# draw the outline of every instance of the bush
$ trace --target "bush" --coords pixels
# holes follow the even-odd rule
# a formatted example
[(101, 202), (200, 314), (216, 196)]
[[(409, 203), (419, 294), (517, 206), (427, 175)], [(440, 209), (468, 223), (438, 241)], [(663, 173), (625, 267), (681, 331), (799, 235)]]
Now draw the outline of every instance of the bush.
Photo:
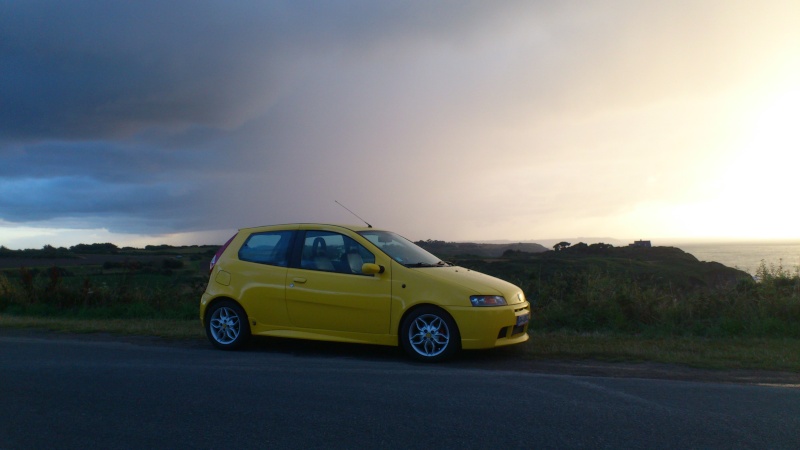
[(184, 262), (178, 259), (164, 259), (162, 265), (164, 269), (182, 269), (184, 266)]
[(196, 316), (199, 299), (205, 287), (205, 278), (195, 275), (169, 276), (163, 274), (172, 270), (149, 272), (135, 270), (143, 266), (123, 263), (121, 273), (99, 274), (78, 277), (63, 268), (53, 267), (45, 271), (20, 268), (16, 276), (9, 276), (9, 272), (0, 273), (0, 312), (19, 314), (54, 316), (115, 318), (181, 318), (190, 319)]
[(537, 280), (531, 283), (529, 296), (534, 306), (535, 325), (546, 330), (570, 329), (581, 332), (611, 331), (615, 332), (681, 335), (695, 335), (713, 337), (747, 336), (770, 337), (800, 337), (800, 276), (777, 269), (768, 269), (759, 282), (742, 282), (728, 289), (698, 289), (691, 291), (672, 290), (611, 274), (595, 272), (579, 273), (562, 273), (546, 281)]

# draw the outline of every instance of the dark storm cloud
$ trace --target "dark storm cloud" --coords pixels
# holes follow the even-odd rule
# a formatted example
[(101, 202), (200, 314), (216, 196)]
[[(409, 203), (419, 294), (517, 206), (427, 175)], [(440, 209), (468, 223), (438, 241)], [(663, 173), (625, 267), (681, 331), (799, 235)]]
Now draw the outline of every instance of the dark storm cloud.
[(320, 54), (352, 52), (351, 46), (366, 47), (409, 30), (422, 37), (440, 32), (443, 24), (459, 22), (459, 15), (476, 14), (475, 8), (450, 9), (447, 5), (386, 4), (371, 2), (294, 2), (143, 1), (131, 2), (86, 1), (66, 2), (31, 1), (5, 4), (0, 19), (0, 55), (4, 69), (0, 85), (0, 132), (7, 139), (87, 138), (127, 136), (149, 127), (182, 127), (198, 124), (230, 128), (264, 110), (296, 76), (300, 61)]
[[(297, 160), (329, 151), (319, 144), (352, 146), (341, 126), (343, 114), (368, 119), (372, 111), (345, 112), (347, 102), (357, 109), (362, 73), (335, 74), (354, 60), (369, 60), (372, 53), (382, 59), (383, 43), (398, 41), (390, 50), (402, 53), (405, 41), (446, 39), (452, 30), (464, 29), (504, 10), (477, 3), (450, 3), (302, 2), (224, 2), (220, 1), (163, 1), (32, 1), (4, 3), (0, 10), (0, 159), (0, 219), (10, 222), (32, 222), (74, 217), (105, 217), (98, 225), (136, 233), (148, 221), (168, 231), (218, 226), (223, 213), (235, 214), (239, 203), (270, 204), (259, 197), (278, 186), (265, 186), (265, 178), (284, 179), (286, 164), (302, 165)], [(222, 212), (206, 218), (208, 208)], [(325, 172), (325, 168), (306, 168), (310, 172)], [(299, 195), (313, 196), (312, 190)]]
[(195, 124), (225, 125), (251, 97), (255, 82), (265, 75), (263, 68), (250, 66), (253, 61), (260, 61), (269, 53), (273, 39), (246, 15), (247, 8), (217, 13), (214, 2), (101, 2), (21, 2), (10, 7), (2, 16), (2, 55), (4, 70), (2, 89), (2, 132), (4, 136), (25, 139), (108, 137), (132, 134), (148, 127), (179, 127)]

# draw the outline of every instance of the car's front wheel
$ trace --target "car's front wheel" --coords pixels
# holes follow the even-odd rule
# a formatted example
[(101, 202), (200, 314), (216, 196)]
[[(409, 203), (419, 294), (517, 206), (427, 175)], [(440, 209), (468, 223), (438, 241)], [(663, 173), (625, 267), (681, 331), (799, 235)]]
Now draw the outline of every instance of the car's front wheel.
[(232, 350), (240, 348), (250, 339), (250, 330), (247, 316), (244, 310), (236, 303), (232, 301), (224, 300), (213, 304), (208, 313), (205, 323), (206, 333), (208, 338), (215, 347), (225, 350)]
[(421, 361), (434, 362), (445, 360), (457, 352), (460, 347), (460, 335), (455, 322), (449, 314), (440, 308), (429, 306), (422, 306), (412, 311), (404, 320), (401, 327), (400, 339), (402, 347), (413, 358)]

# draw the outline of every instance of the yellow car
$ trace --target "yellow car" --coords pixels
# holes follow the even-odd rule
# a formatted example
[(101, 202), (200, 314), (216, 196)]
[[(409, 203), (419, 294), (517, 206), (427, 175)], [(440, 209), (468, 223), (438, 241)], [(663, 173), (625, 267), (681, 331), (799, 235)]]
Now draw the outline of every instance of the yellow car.
[(520, 287), (493, 277), (445, 262), (397, 234), (368, 227), (316, 224), (291, 224), (241, 229), (217, 253), (211, 261), (210, 279), (200, 304), (200, 316), (211, 344), (221, 349), (238, 349), (253, 335), (400, 346), (413, 358), (424, 361), (438, 361), (448, 358), (460, 349), (488, 348), (526, 342), (530, 308)]

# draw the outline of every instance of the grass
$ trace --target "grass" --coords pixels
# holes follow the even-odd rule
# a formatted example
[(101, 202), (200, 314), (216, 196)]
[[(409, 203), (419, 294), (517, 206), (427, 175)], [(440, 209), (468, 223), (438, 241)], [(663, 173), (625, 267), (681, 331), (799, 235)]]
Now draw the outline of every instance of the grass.
[(173, 339), (205, 339), (204, 331), (199, 319), (193, 320), (169, 319), (86, 319), (49, 317), (19, 316), (4, 314), (0, 314), (0, 328), (29, 328), (71, 333), (105, 333), (134, 336), (150, 336)]
[[(646, 337), (608, 333), (542, 332), (531, 332), (531, 341), (520, 347), (519, 357), (534, 360), (596, 360), (612, 362), (650, 362), (681, 365), (695, 368), (725, 370), (738, 369), (800, 372), (800, 339), (786, 338), (703, 338), (695, 336), (650, 338)], [(151, 336), (170, 339), (188, 340), (192, 339), (205, 340), (205, 334), (199, 320), (144, 319), (85, 319), (19, 316), (0, 314), (0, 328), (31, 328), (70, 333), (107, 333), (125, 336)]]
[(608, 333), (533, 332), (531, 349), (525, 352), (526, 357), (538, 359), (591, 359), (614, 362), (651, 362), (682, 365), (696, 368), (711, 369), (740, 369), (800, 372), (800, 339), (790, 338), (705, 338), (694, 336), (672, 336), (652, 338)]

